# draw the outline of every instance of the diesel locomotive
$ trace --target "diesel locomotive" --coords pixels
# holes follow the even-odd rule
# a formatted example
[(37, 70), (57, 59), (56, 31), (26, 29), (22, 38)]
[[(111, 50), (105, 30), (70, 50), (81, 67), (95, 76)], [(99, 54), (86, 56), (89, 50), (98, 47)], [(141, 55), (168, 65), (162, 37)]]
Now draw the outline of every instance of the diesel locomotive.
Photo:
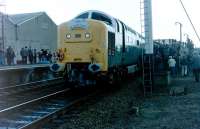
[(121, 21), (109, 15), (99, 11), (91, 10), (82, 13), (73, 19), (67, 22), (63, 23), (58, 26), (58, 40), (59, 56), (59, 60), (56, 64), (52, 65), (51, 69), (56, 72), (64, 69), (66, 80), (70, 83), (82, 86), (88, 85), (95, 84), (99, 82), (106, 81), (112, 84), (121, 79), (126, 74), (135, 72), (138, 68), (138, 61), (142, 54), (142, 50), (141, 46), (144, 42), (144, 38), (138, 33), (129, 27)]

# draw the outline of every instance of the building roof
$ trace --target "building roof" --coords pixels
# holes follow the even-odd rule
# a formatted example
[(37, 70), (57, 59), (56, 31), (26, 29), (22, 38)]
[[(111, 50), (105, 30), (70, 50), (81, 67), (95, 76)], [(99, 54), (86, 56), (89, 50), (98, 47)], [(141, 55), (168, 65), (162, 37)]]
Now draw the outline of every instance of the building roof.
[(9, 19), (15, 24), (21, 24), (27, 21), (39, 16), (45, 13), (46, 12), (37, 12), (35, 13), (31, 13), (17, 14), (9, 15)]

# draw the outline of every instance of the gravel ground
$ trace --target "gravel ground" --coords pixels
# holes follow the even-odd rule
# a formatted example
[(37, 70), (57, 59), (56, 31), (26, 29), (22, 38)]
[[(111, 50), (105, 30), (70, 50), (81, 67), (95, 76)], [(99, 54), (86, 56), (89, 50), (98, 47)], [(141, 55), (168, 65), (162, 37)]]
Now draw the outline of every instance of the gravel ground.
[[(187, 87), (188, 94), (184, 95), (173, 96), (167, 95), (159, 95), (149, 98), (135, 97), (137, 96), (141, 96), (136, 88), (139, 83), (139, 80), (135, 80), (124, 85), (120, 90), (116, 90), (106, 95), (103, 95), (80, 106), (78, 106), (68, 114), (64, 115), (62, 123), (57, 129), (200, 129), (200, 83), (195, 83), (192, 78), (187, 78), (177, 79), (177, 78), (172, 81), (172, 87), (176, 86), (181, 87)], [(139, 107), (139, 114), (135, 114), (134, 107)]]

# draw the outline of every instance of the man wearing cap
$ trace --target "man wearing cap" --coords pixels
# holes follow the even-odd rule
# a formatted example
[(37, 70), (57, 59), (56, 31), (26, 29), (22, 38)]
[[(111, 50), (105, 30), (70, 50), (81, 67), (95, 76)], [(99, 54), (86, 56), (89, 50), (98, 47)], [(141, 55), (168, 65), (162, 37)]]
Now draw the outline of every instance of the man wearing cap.
[(168, 63), (171, 74), (172, 75), (174, 76), (175, 74), (175, 69), (176, 63), (175, 58), (174, 60), (172, 56), (169, 56)]

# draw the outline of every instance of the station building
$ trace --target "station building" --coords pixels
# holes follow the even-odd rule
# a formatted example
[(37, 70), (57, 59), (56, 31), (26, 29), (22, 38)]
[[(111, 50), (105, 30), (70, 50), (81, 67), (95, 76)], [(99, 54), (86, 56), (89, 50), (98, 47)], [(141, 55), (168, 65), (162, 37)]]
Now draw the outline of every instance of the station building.
[(8, 46), (11, 46), (14, 50), (16, 55), (16, 59), (14, 60), (21, 60), (20, 53), (21, 48), (27, 46), (27, 47), (31, 47), (33, 49), (37, 49), (38, 52), (42, 49), (48, 49), (52, 52), (54, 52), (57, 48), (57, 26), (49, 16), (44, 12), (37, 12), (35, 13), (26, 13), (22, 14), (6, 15), (1, 14), (0, 19), (0, 50), (4, 50), (5, 51)]

